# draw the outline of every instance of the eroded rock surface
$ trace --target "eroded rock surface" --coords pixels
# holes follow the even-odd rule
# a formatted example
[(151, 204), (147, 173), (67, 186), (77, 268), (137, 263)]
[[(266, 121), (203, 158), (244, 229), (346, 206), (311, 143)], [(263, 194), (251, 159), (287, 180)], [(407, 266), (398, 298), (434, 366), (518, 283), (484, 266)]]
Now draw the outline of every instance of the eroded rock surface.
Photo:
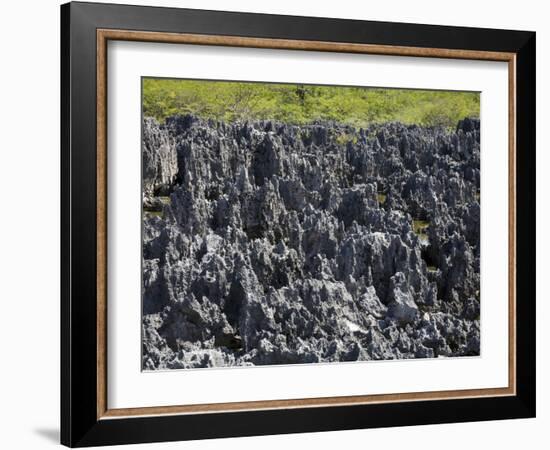
[(480, 354), (479, 292), (480, 148), (479, 121), (466, 118), (452, 131), (391, 123), (359, 129), (328, 122), (296, 127), (273, 122), (235, 123), (206, 122), (191, 116), (170, 117), (162, 127), (151, 118), (144, 119), (143, 169), (144, 177), (143, 268), (143, 369), (149, 370), (241, 365), (280, 364), (476, 355)]

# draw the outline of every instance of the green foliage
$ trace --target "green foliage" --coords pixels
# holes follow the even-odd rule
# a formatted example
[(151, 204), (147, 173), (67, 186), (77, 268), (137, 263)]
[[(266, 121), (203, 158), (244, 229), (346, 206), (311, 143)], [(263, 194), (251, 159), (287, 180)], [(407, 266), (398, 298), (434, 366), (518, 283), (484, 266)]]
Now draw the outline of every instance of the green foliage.
[(347, 144), (349, 142), (353, 143), (351, 144), (356, 144), (358, 140), (357, 134), (349, 133), (342, 133), (337, 135), (334, 139), (338, 144), (343, 145)]
[(429, 227), (429, 223), (428, 221), (418, 220), (413, 220), (412, 223), (413, 227), (413, 231), (418, 234), (423, 233), (424, 233), (427, 228)]
[[(392, 121), (429, 126), (453, 127), (464, 117), (479, 117), (480, 99), (479, 93), (461, 92), (371, 88), (239, 82), (143, 78), (143, 112), (145, 116), (151, 116), (162, 122), (169, 116), (190, 113), (200, 117), (228, 121), (270, 119), (297, 124), (303, 124), (318, 120), (332, 120), (356, 126)], [(348, 137), (343, 135), (335, 138), (344, 141)]]
[(162, 217), (163, 213), (162, 211), (152, 211), (144, 210), (144, 214), (145, 216), (149, 216)]
[(421, 242), (427, 244), (429, 240), (429, 238), (426, 232), (429, 226), (429, 222), (428, 221), (420, 220), (413, 220), (412, 223), (413, 232), (417, 235)]

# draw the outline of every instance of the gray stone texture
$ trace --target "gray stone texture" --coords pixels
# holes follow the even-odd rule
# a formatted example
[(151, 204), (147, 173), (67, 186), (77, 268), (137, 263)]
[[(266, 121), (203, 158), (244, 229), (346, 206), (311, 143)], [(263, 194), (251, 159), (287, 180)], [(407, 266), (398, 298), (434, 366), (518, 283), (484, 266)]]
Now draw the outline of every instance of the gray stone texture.
[(331, 122), (296, 127), (268, 121), (232, 124), (202, 120), (189, 115), (169, 118), (163, 126), (148, 117), (143, 121), (143, 370), (229, 366), (463, 356), (480, 354), (479, 290), (480, 150), (479, 120), (465, 119), (453, 131), (392, 123), (358, 129)]

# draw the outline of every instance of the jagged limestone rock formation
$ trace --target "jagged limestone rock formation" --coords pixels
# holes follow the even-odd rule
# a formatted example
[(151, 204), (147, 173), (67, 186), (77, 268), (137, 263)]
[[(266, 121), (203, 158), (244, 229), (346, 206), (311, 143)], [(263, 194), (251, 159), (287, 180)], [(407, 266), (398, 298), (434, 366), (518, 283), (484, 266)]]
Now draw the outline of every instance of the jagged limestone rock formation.
[(478, 355), (480, 350), (479, 294), (480, 148), (479, 121), (465, 118), (453, 131), (392, 123), (361, 129), (334, 123), (294, 126), (267, 121), (233, 124), (202, 120), (189, 115), (169, 118), (163, 126), (146, 117), (143, 124), (144, 215), (143, 220), (143, 370), (243, 365), (280, 364)]
[(142, 145), (143, 191), (148, 197), (153, 194), (161, 192), (169, 192), (178, 172), (177, 155), (173, 139), (154, 119), (146, 118), (143, 122)]

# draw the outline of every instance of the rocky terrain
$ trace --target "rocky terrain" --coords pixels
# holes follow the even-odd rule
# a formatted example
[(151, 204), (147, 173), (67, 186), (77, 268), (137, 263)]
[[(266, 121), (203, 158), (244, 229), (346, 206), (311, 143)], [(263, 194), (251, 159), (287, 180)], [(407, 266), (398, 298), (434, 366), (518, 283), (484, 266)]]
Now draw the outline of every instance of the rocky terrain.
[(292, 126), (274, 122), (228, 123), (205, 121), (189, 115), (169, 118), (163, 126), (150, 117), (143, 120), (143, 183), (142, 368), (148, 370), (226, 366), (446, 357), (480, 355), (479, 251), (480, 209), (480, 143), (479, 120), (463, 119), (453, 131), (392, 123), (360, 129), (333, 123)]

